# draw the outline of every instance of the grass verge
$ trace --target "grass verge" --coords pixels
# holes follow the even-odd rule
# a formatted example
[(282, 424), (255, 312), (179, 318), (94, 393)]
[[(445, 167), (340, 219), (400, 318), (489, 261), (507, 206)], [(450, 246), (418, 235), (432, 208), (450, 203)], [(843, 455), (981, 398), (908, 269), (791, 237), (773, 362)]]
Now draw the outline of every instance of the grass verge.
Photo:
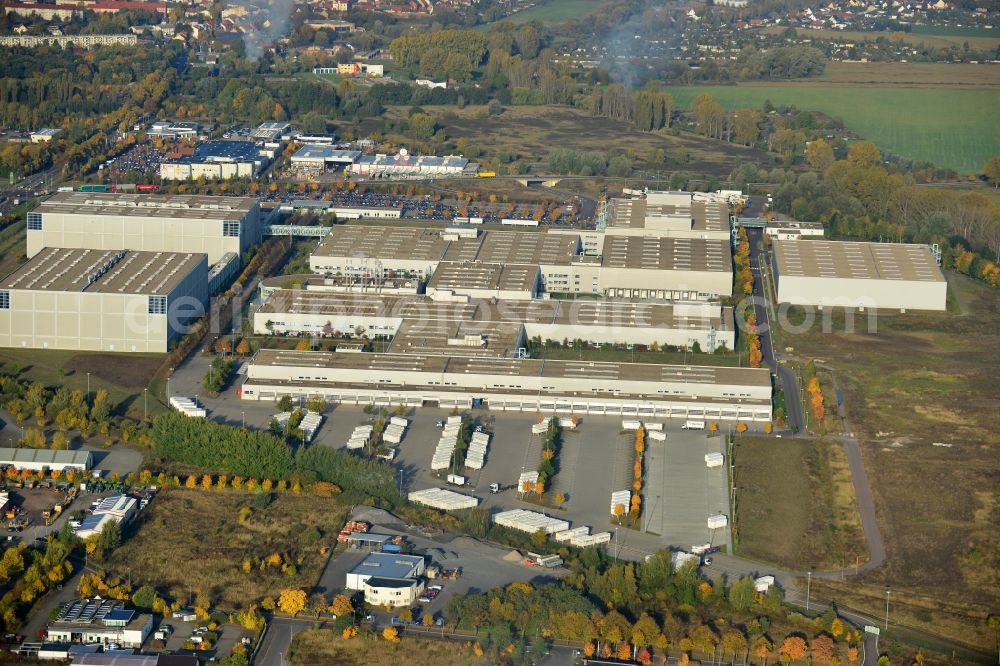
[(796, 570), (826, 570), (843, 568), (864, 560), (867, 554), (846, 457), (840, 444), (821, 441), (751, 437), (738, 437), (734, 451), (738, 553)]

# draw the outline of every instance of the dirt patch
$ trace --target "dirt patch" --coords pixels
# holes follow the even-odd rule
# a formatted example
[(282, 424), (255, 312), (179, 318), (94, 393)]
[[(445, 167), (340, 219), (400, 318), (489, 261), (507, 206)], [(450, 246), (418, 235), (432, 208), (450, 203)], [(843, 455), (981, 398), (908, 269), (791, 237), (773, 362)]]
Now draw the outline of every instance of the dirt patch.
[[(168, 490), (160, 493), (142, 514), (133, 534), (113, 555), (110, 566), (120, 574), (130, 568), (136, 585), (150, 584), (170, 599), (186, 599), (190, 589), (199, 598), (225, 610), (233, 610), (276, 594), (284, 587), (312, 588), (327, 560), (326, 551), (336, 545), (336, 537), (348, 510), (329, 499), (285, 494), (276, 495), (268, 506), (259, 505), (260, 494), (226, 490), (206, 490), (199, 488)], [(240, 512), (249, 507), (249, 517), (241, 521)]]
[[(581, 110), (558, 106), (508, 106), (501, 115), (485, 120), (479, 117), (482, 107), (474, 107), (428, 106), (423, 109), (438, 119), (450, 141), (464, 138), (488, 156), (503, 150), (513, 151), (523, 159), (543, 164), (555, 149), (560, 148), (606, 153), (635, 155), (635, 166), (674, 170), (725, 177), (730, 174), (734, 165), (740, 162), (770, 163), (766, 153), (734, 144), (683, 133), (676, 137), (667, 132), (642, 132), (627, 123), (594, 116)], [(383, 115), (397, 121), (406, 117), (410, 107), (391, 107)], [(664, 150), (667, 164), (649, 164), (646, 159), (658, 149)], [(675, 158), (683, 163), (674, 164)]]
[(162, 362), (162, 356), (138, 356), (126, 354), (87, 354), (72, 357), (64, 366), (66, 371), (81, 374), (90, 373), (95, 380), (102, 380), (129, 390), (140, 390), (148, 385), (150, 378)]
[(374, 636), (367, 640), (363, 635), (345, 642), (338, 632), (329, 629), (309, 629), (296, 634), (289, 651), (288, 660), (290, 664), (300, 666), (323, 664), (330, 666), (381, 666), (385, 664), (401, 664), (405, 663), (430, 664), (437, 666), (468, 666), (487, 663), (486, 658), (476, 658), (470, 648), (454, 642), (404, 636), (399, 643), (391, 643)]

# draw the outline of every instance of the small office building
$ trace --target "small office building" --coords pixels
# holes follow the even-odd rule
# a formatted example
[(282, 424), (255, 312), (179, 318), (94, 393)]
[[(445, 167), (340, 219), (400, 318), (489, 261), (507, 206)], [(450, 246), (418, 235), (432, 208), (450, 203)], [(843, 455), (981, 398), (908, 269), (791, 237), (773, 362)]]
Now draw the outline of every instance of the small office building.
[(125, 608), (124, 603), (118, 600), (95, 597), (88, 599), (78, 599), (62, 604), (55, 619), (47, 626), (47, 636), (50, 641), (64, 643), (100, 644), (106, 647), (112, 644), (128, 648), (140, 648), (152, 629), (153, 621), (152, 615)]
[(365, 582), (374, 577), (382, 579), (416, 579), (425, 572), (425, 561), (422, 556), (418, 556), (388, 553), (372, 553), (347, 574), (345, 588), (351, 590), (363, 590)]

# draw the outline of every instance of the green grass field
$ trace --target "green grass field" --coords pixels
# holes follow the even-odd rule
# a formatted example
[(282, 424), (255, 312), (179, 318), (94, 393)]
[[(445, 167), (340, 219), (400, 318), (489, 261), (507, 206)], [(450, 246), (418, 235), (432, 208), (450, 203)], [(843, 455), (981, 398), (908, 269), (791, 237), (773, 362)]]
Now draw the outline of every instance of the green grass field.
[(914, 25), (912, 28), (912, 34), (921, 35), (941, 36), (952, 37), (980, 37), (1000, 39), (1000, 29), (994, 28), (974, 27)]
[(819, 111), (841, 119), (848, 128), (892, 153), (909, 158), (928, 161), (966, 173), (978, 172), (989, 159), (1000, 154), (1000, 133), (996, 133), (996, 110), (1000, 105), (1000, 89), (952, 89), (831, 86), (796, 84), (771, 84), (734, 86), (674, 87), (669, 89), (680, 108), (687, 108), (698, 94), (709, 93), (726, 108), (761, 108), (767, 99), (776, 105), (794, 105), (800, 109)]
[(539, 0), (538, 4), (531, 8), (513, 15), (504, 20), (516, 23), (525, 23), (536, 20), (546, 23), (560, 23), (572, 19), (582, 19), (590, 14), (606, 1), (604, 0)]

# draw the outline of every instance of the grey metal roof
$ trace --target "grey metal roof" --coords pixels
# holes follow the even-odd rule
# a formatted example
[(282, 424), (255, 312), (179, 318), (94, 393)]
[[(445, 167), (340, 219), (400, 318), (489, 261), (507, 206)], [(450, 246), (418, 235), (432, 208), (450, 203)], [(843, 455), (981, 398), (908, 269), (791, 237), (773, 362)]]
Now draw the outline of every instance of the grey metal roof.
[(351, 573), (355, 574), (376, 576), (384, 578), (406, 578), (415, 566), (423, 561), (423, 557), (385, 553), (372, 553), (354, 568)]
[(0, 448), (0, 464), (34, 463), (49, 464), (55, 463), (60, 464), (70, 464), (83, 465), (89, 467), (92, 461), (92, 452), (85, 450), (61, 450), (18, 448), (5, 448)]

